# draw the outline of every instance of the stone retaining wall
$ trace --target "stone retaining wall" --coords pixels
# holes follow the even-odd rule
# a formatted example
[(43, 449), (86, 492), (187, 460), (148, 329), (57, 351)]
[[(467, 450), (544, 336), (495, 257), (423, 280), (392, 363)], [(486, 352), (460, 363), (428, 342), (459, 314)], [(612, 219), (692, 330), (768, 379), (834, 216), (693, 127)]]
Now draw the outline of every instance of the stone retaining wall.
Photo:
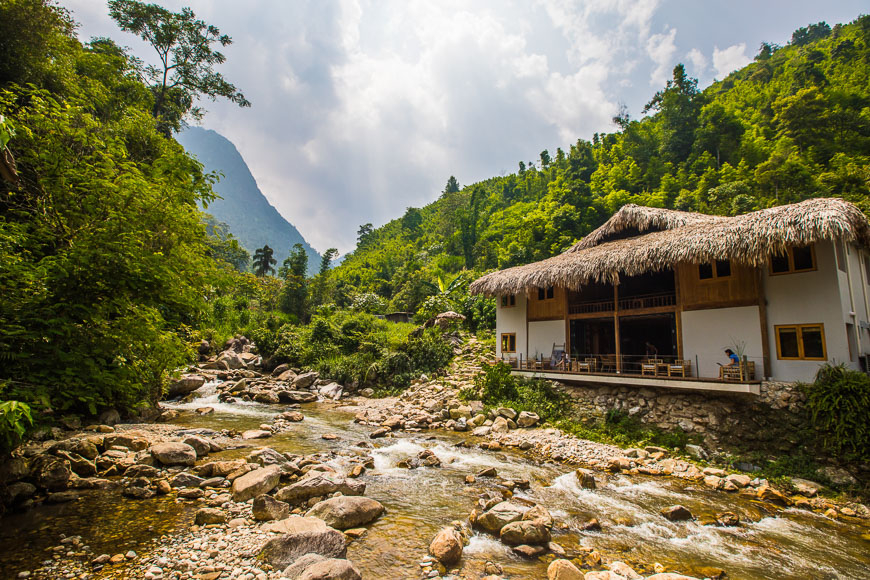
[(670, 431), (679, 430), (702, 436), (708, 447), (727, 445), (783, 451), (787, 451), (800, 442), (797, 433), (805, 420), (802, 414), (805, 396), (795, 383), (763, 382), (760, 395), (714, 392), (703, 392), (673, 389), (587, 384), (572, 384), (556, 383), (557, 388), (570, 395), (574, 402), (579, 420), (600, 419), (610, 410), (615, 409), (648, 424)]

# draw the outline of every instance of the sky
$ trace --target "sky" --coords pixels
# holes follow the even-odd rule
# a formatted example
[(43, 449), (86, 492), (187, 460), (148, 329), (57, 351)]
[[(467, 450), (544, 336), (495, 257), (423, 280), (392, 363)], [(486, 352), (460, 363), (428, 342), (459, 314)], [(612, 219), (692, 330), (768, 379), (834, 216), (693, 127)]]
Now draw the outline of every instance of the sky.
[[(623, 104), (634, 119), (641, 117), (644, 104), (666, 84), (676, 63), (683, 62), (702, 88), (750, 62), (763, 41), (785, 45), (796, 28), (824, 20), (830, 24), (849, 22), (869, 9), (866, 1), (742, 0), (715, 2), (704, 0), (378, 0), (166, 0), (159, 3), (175, 11), (189, 5), (197, 16), (234, 38), (222, 51), (228, 60), (217, 69), (243, 92), (253, 106), (243, 109), (223, 101), (201, 103), (208, 112), (201, 125), (221, 133), (237, 146), (267, 198), (319, 252), (335, 246), (342, 254), (353, 250), (361, 223), (378, 226), (437, 199), (451, 174), (464, 186), (497, 175), (516, 172), (519, 161), (538, 161), (541, 150), (567, 149), (580, 138), (589, 140), (595, 132), (615, 132), (611, 119)], [(153, 48), (114, 25), (102, 0), (60, 0), (79, 24), (79, 37), (108, 36), (147, 62), (154, 62)]]

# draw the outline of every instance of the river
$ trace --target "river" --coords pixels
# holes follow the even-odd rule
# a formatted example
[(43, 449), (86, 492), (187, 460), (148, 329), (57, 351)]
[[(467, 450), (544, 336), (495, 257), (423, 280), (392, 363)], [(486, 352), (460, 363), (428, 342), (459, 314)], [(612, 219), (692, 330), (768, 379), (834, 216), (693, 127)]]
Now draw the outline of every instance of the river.
[[(783, 510), (745, 496), (712, 491), (674, 479), (597, 473), (598, 490), (580, 489), (571, 466), (533, 461), (517, 451), (492, 452), (458, 445), (472, 438), (463, 434), (443, 432), (397, 433), (395, 438), (375, 440), (373, 449), (360, 448), (372, 429), (355, 424), (351, 413), (313, 404), (303, 406), (305, 420), (261, 443), (283, 452), (307, 454), (328, 450), (337, 454), (329, 463), (340, 472), (354, 455), (371, 454), (375, 465), (362, 476), (367, 485), (366, 495), (381, 502), (387, 511), (362, 538), (349, 544), (348, 556), (366, 578), (417, 578), (431, 538), (442, 527), (455, 520), (466, 520), (482, 491), (493, 484), (480, 477), (474, 485), (465, 485), (464, 477), (493, 466), (503, 478), (529, 479), (531, 488), (516, 494), (547, 507), (556, 521), (553, 540), (575, 555), (581, 547), (596, 548), (606, 560), (624, 560), (641, 573), (652, 574), (654, 561), (670, 570), (703, 577), (725, 569), (728, 579), (867, 579), (870, 559), (867, 524), (834, 520), (797, 508)], [(162, 534), (180, 533), (189, 525), (195, 503), (178, 503), (167, 497), (144, 500), (123, 499), (118, 492), (92, 491), (77, 502), (37, 508), (7, 517), (0, 533), (4, 548), (0, 557), (0, 570), (31, 570), (51, 556), (61, 534), (82, 536), (95, 554), (135, 550), (141, 555), (156, 547)], [(203, 405), (216, 408), (213, 415), (182, 414), (174, 423), (194, 428), (246, 430), (268, 421), (285, 408), (251, 403), (220, 403), (212, 385), (205, 386), (203, 396), (190, 403), (166, 405), (184, 412)], [(465, 550), (460, 568), (471, 577), (482, 576), (485, 561), (497, 562), (509, 578), (545, 578), (550, 557), (526, 561), (488, 534), (474, 534)], [(430, 449), (442, 460), (442, 468), (403, 469), (396, 466), (401, 460), (415, 457), (422, 449)], [(670, 522), (660, 515), (661, 508), (675, 504), (685, 505), (697, 518), (691, 522)], [(725, 510), (739, 514), (742, 524), (736, 528), (704, 524)], [(600, 520), (602, 531), (581, 533), (580, 526), (591, 518)], [(236, 449), (214, 455), (222, 459), (246, 456), (250, 449)], [(329, 442), (320, 437), (329, 432), (339, 439)]]

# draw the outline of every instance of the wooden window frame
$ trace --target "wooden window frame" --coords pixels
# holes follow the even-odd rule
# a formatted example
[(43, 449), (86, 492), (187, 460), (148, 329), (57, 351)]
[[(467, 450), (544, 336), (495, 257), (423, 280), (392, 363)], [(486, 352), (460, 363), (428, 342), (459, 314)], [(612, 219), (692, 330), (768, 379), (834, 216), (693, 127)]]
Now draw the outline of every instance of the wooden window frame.
[(812, 268), (797, 270), (795, 270), (794, 263), (793, 247), (787, 248), (786, 254), (788, 261), (789, 268), (788, 271), (780, 272), (774, 272), (772, 264), (772, 254), (768, 260), (768, 272), (770, 276), (788, 275), (791, 274), (811, 272), (818, 270), (818, 265), (817, 256), (815, 250), (815, 243), (809, 245), (813, 264)]
[[(774, 331), (776, 342), (777, 358), (779, 360), (816, 361), (827, 361), (827, 352), (824, 323), (809, 323), (807, 324), (787, 324), (774, 326)], [(817, 328), (820, 330), (823, 355), (821, 358), (817, 357), (808, 357), (804, 356), (804, 349), (802, 335), (802, 328)], [(797, 335), (798, 357), (786, 357), (782, 356), (780, 337), (780, 331), (783, 329), (794, 329)]]
[[(503, 354), (507, 353), (512, 354), (516, 354), (516, 333), (501, 333), (501, 345), (502, 347), (501, 351)], [(508, 338), (508, 346), (510, 346), (510, 338), (512, 337), (513, 346), (513, 350), (505, 350), (505, 338)]]
[[(537, 301), (541, 302), (555, 299), (555, 286), (550, 286), (546, 288), (538, 288)], [(543, 292), (543, 299), (541, 296)]]
[[(702, 264), (698, 264), (697, 272), (699, 283), (708, 283), (719, 279), (730, 278), (733, 276), (733, 263), (729, 260), (714, 260), (711, 262)], [(708, 278), (701, 278), (700, 273), (700, 267), (705, 264), (710, 264), (712, 273), (712, 277)], [(728, 262), (730, 266), (728, 274), (720, 276), (718, 272), (718, 262)]]
[(501, 296), (500, 304), (500, 308), (512, 308), (516, 306), (516, 296), (514, 293), (509, 295), (505, 295)]

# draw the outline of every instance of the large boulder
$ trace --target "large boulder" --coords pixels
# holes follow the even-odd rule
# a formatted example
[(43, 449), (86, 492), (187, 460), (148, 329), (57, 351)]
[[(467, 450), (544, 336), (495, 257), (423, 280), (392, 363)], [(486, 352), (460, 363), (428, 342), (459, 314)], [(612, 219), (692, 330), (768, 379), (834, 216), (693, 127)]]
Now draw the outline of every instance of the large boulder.
[(498, 416), (494, 421), (491, 427), (491, 433), (506, 433), (509, 431), (509, 427), (508, 420), (504, 417)]
[(277, 486), (280, 480), (281, 470), (279, 466), (274, 465), (254, 470), (235, 479), (232, 486), (233, 494), (233, 500), (237, 502), (243, 502), (255, 497), (269, 492)]
[(292, 384), (293, 388), (299, 390), (306, 389), (310, 387), (317, 381), (319, 377), (319, 373), (315, 372), (310, 372), (297, 375)]
[(492, 533), (498, 534), (505, 525), (521, 520), (523, 515), (531, 508), (507, 501), (504, 501), (497, 504), (487, 511), (478, 517), (475, 524)]
[(105, 449), (109, 449), (113, 447), (123, 447), (133, 451), (140, 451), (149, 448), (149, 441), (142, 432), (134, 431), (135, 432), (111, 434), (104, 437), (102, 443)]
[(317, 395), (309, 391), (291, 390), (283, 390), (278, 392), (279, 401), (283, 403), (307, 403), (317, 401)]
[(346, 542), (345, 535), (337, 530), (329, 527), (320, 519), (309, 517), (290, 517), (280, 522), (280, 528), (284, 533), (266, 543), (259, 555), (261, 559), (276, 568), (282, 569), (291, 564), (298, 558), (307, 554), (315, 553), (328, 558), (344, 558), (346, 554)]
[(590, 470), (582, 468), (579, 468), (575, 471), (580, 487), (588, 489), (596, 489), (596, 483), (593, 472)]
[(516, 422), (519, 427), (532, 427), (540, 421), (540, 416), (535, 413), (526, 411), (519, 412)]
[(336, 400), (340, 399), (343, 393), (343, 388), (340, 384), (333, 382), (318, 388), (318, 391), (322, 397), (330, 399)]
[(290, 513), (290, 506), (285, 502), (279, 501), (268, 495), (264, 494), (255, 497), (252, 507), (252, 514), (255, 520), (260, 521), (280, 520), (288, 517)]
[(349, 480), (343, 476), (336, 475), (319, 472), (309, 472), (306, 477), (290, 485), (279, 490), (276, 494), (276, 498), (292, 505), (298, 505), (313, 497), (330, 495), (338, 491), (347, 496), (353, 496), (362, 495), (365, 491), (365, 483), (354, 479)]
[(300, 576), (304, 573), (306, 569), (314, 564), (327, 560), (327, 558), (315, 553), (307, 554), (299, 558), (285, 569), (283, 572), (284, 577), (290, 580), (298, 580)]
[(198, 457), (204, 457), (208, 455), (212, 448), (212, 442), (208, 439), (204, 437), (196, 435), (190, 435), (184, 438), (183, 443), (184, 443), (193, 447)]
[(249, 454), (245, 459), (250, 463), (254, 463), (263, 466), (276, 465), (280, 466), (283, 472), (288, 473), (295, 473), (299, 471), (298, 467), (285, 456), (281, 453), (269, 447), (266, 447), (257, 449)]
[(670, 521), (684, 521), (694, 519), (692, 514), (686, 507), (679, 505), (674, 505), (662, 509), (661, 514)]
[(445, 527), (438, 532), (430, 544), (429, 549), (429, 553), (444, 565), (449, 566), (455, 564), (461, 559), (463, 548), (463, 542), (461, 534), (454, 527)]
[(570, 560), (564, 559), (557, 559), (550, 564), (547, 570), (547, 576), (548, 580), (584, 580), (584, 573), (579, 570)]
[(153, 445), (150, 449), (151, 454), (154, 459), (160, 463), (167, 466), (180, 465), (192, 466), (196, 463), (197, 455), (195, 449), (188, 444), (177, 442), (167, 442)]
[(30, 472), (31, 476), (38, 487), (51, 491), (60, 491), (66, 489), (72, 476), (72, 472), (70, 464), (67, 460), (58, 458), (50, 455), (39, 455), (33, 459), (30, 465)]
[(360, 573), (347, 559), (341, 559), (331, 558), (316, 563), (306, 568), (303, 573), (299, 576), (299, 580), (363, 580)]
[(247, 368), (241, 357), (236, 352), (229, 350), (221, 353), (217, 360), (219, 364), (224, 362), (228, 369), (233, 370)]
[(316, 517), (321, 519), (328, 525), (340, 530), (358, 527), (367, 524), (376, 519), (384, 512), (384, 506), (376, 500), (360, 496), (337, 496), (315, 504), (306, 514), (307, 517)]
[(227, 517), (225, 513), (219, 509), (213, 508), (200, 508), (195, 515), (195, 524), (198, 525), (221, 524), (226, 523)]
[(540, 520), (526, 520), (509, 523), (505, 525), (500, 532), (500, 539), (505, 543), (509, 545), (515, 546), (523, 544), (530, 545), (537, 545), (549, 543), (551, 536), (549, 528)]
[(206, 379), (203, 376), (195, 374), (187, 374), (170, 383), (167, 395), (169, 398), (182, 397), (200, 388), (206, 383)]

